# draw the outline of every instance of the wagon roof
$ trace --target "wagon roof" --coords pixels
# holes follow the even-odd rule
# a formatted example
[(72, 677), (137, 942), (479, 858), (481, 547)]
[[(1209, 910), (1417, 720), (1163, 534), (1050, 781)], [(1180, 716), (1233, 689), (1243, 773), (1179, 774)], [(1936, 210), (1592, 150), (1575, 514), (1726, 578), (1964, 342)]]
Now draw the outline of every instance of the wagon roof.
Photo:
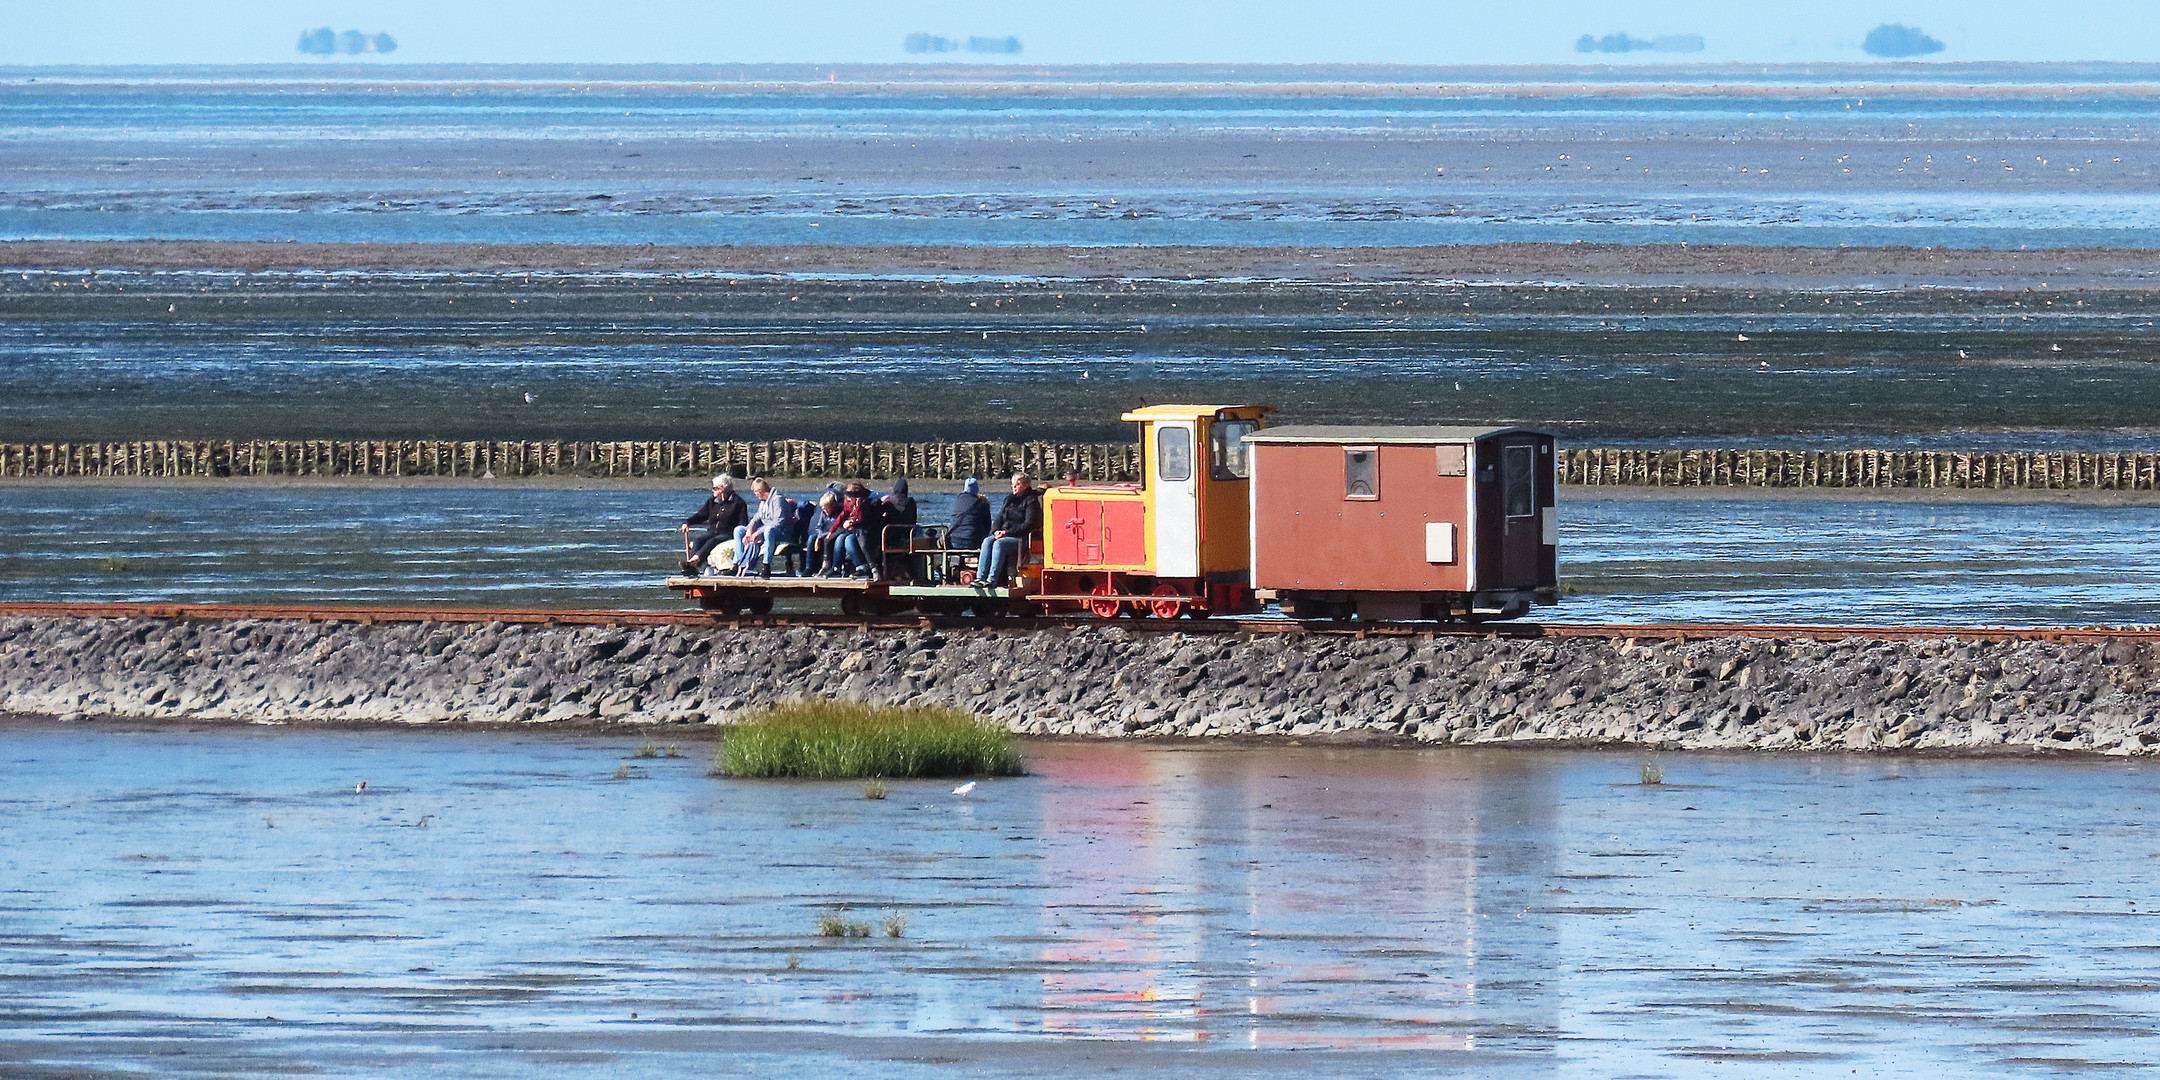
[(1264, 429), (1244, 437), (1247, 442), (1343, 444), (1424, 444), (1473, 442), (1494, 435), (1517, 432), (1531, 432), (1528, 428), (1513, 426), (1445, 426), (1377, 425), (1334, 426), (1326, 425), (1291, 425)]

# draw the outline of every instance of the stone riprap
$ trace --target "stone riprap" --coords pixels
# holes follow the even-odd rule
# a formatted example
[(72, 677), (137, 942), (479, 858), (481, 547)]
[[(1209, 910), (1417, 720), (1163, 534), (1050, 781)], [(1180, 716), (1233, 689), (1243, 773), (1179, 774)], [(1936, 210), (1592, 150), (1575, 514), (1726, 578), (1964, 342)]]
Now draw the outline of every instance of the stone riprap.
[(2098, 643), (1851, 639), (1834, 642), (1741, 638), (1687, 641), (1134, 632), (1110, 625), (1027, 631), (929, 630), (877, 633), (812, 628), (574, 627), (466, 623), (232, 622), (17, 617), (0, 620), (0, 712), (56, 716), (280, 722), (687, 724), (723, 722), (742, 711), (795, 695), (958, 704), (1030, 735), (1097, 737), (1392, 737), (1429, 743), (1618, 745), (1704, 749), (2150, 752), (2160, 741), (2160, 649), (2127, 639)]

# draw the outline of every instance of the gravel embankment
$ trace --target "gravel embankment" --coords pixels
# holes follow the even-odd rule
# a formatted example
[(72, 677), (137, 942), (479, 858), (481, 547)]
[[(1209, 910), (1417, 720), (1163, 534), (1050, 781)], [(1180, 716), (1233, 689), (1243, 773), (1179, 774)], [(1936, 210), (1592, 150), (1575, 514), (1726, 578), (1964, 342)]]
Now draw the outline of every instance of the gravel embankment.
[(349, 723), (720, 723), (737, 711), (800, 693), (964, 705), (1028, 735), (1116, 737), (1388, 737), (1448, 744), (1526, 743), (1720, 749), (2152, 752), (2160, 743), (2160, 654), (2139, 642), (2079, 643), (1725, 639), (1681, 644), (1587, 639), (1357, 638), (1329, 635), (1186, 636), (1090, 626), (1031, 632), (920, 631), (886, 634), (800, 629), (540, 627), (494, 624), (215, 623), (22, 617), (0, 620), (0, 712), (67, 717)]

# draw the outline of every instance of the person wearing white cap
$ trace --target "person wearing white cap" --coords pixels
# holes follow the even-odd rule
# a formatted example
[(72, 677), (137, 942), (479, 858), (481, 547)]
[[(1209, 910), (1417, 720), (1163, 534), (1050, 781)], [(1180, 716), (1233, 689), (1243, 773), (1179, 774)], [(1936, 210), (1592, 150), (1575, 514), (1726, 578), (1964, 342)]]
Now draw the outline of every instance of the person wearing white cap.
[[(734, 490), (734, 477), (724, 473), (713, 478), (711, 496), (698, 510), (684, 520), (681, 527), (685, 546), (684, 574), (696, 574), (710, 553), (722, 544), (734, 539), (737, 527), (747, 525), (750, 516), (744, 500)], [(692, 526), (703, 526), (704, 534), (693, 542), (691, 536)]]

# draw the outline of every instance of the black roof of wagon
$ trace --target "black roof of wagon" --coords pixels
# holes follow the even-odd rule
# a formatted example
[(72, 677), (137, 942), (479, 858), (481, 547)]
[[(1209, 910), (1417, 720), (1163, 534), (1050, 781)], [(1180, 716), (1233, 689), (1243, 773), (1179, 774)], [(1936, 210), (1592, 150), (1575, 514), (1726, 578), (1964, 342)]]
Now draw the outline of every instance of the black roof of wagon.
[(1531, 429), (1517, 426), (1317, 425), (1290, 425), (1264, 429), (1245, 436), (1244, 441), (1259, 442), (1337, 444), (1406, 444), (1471, 443), (1490, 436), (1518, 432), (1540, 434)]

